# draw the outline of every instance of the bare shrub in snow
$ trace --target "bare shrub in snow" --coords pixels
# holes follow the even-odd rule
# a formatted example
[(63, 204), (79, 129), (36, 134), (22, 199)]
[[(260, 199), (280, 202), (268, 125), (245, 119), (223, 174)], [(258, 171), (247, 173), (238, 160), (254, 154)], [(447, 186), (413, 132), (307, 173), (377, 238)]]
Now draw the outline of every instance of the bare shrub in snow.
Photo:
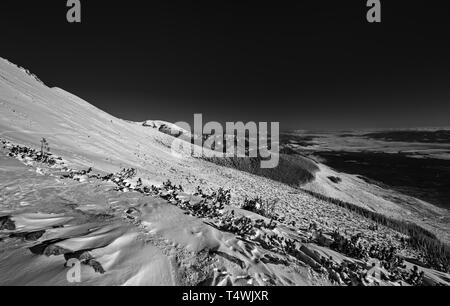
[(256, 198), (250, 200), (246, 198), (241, 208), (261, 215), (268, 218), (273, 219), (278, 219), (278, 217), (275, 212), (276, 205), (277, 201), (275, 200), (264, 200), (260, 197), (256, 197)]

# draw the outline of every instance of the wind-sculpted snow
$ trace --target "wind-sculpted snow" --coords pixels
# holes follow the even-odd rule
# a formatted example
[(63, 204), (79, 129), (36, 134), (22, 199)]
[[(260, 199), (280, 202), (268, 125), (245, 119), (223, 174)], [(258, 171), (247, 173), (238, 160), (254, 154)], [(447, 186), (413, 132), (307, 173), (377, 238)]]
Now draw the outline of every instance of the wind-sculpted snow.
[[(7, 218), (14, 226), (1, 228), (1, 251), (0, 256), (1, 284), (69, 285), (66, 279), (68, 268), (64, 266), (68, 259), (77, 258), (83, 262), (83, 284), (136, 285), (194, 285), (201, 283), (219, 284), (220, 282), (266, 284), (263, 281), (283, 284), (281, 279), (277, 280), (276, 273), (269, 270), (256, 268), (252, 274), (245, 270), (251, 267), (252, 248), (229, 233), (223, 232), (195, 217), (186, 215), (184, 211), (160, 197), (144, 196), (137, 192), (114, 191), (117, 182), (124, 182), (113, 177), (104, 182), (93, 175), (83, 183), (76, 180), (77, 175), (61, 175), (63, 166), (44, 169), (46, 175), (36, 174), (35, 169), (20, 164), (9, 157), (1, 156), (2, 174), (0, 180), (2, 189), (33, 184), (38, 191), (48, 189), (44, 196), (18, 192), (2, 203), (1, 211), (8, 213)], [(100, 193), (105, 200), (101, 203), (91, 204), (89, 200), (95, 203)]]

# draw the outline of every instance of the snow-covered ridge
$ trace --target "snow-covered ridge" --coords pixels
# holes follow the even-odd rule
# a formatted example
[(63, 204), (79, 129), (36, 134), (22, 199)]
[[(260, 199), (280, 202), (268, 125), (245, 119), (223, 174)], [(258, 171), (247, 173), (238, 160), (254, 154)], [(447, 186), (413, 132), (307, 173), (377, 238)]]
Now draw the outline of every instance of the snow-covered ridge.
[(41, 84), (41, 85), (45, 85), (37, 76), (27, 69), (23, 67), (17, 65), (13, 63), (6, 59), (0, 57), (0, 61), (3, 61), (2, 65), (4, 63), (8, 65), (12, 66), (33, 79), (37, 82)]

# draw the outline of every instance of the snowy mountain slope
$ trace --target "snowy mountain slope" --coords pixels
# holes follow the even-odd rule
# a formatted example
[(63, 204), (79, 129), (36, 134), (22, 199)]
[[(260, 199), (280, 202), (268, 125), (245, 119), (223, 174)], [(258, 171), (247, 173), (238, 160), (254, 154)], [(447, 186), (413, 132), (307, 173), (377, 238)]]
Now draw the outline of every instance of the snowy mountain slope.
[[(221, 167), (184, 155), (173, 155), (170, 148), (173, 138), (167, 135), (167, 129), (176, 133), (183, 132), (173, 124), (161, 121), (149, 121), (137, 124), (116, 118), (97, 108), (85, 101), (61, 89), (47, 87), (32, 74), (0, 58), (0, 134), (5, 138), (38, 147), (41, 138), (46, 136), (52, 151), (61, 155), (71, 164), (82, 167), (92, 167), (101, 171), (110, 172), (118, 171), (122, 167), (133, 167), (139, 169), (141, 177), (151, 183), (159, 184), (169, 179), (192, 190), (198, 185), (205, 185), (216, 189), (220, 187), (231, 188), (238, 198), (249, 196), (262, 196), (269, 199), (277, 199), (283, 203), (312, 201), (308, 195), (292, 195), (296, 190), (279, 183), (236, 170)], [(349, 175), (336, 173), (324, 165), (319, 164), (321, 171), (316, 174), (316, 180), (309, 184), (306, 188), (393, 216), (397, 218), (418, 222), (435, 233), (445, 241), (449, 241), (447, 222), (438, 218), (446, 215), (442, 210), (412, 198), (405, 199), (409, 205), (399, 205), (392, 195)], [(347, 178), (342, 184), (333, 184), (327, 179), (331, 174)], [(428, 216), (428, 220), (423, 220), (423, 216)]]
[[(71, 164), (86, 167), (91, 166), (99, 170), (110, 172), (116, 171), (125, 166), (138, 168), (149, 178), (154, 182), (161, 183), (168, 178), (176, 180), (186, 179), (190, 186), (194, 179), (199, 182), (203, 179), (221, 184), (220, 175), (208, 168), (215, 167), (188, 156), (172, 156), (170, 147), (173, 138), (157, 130), (116, 118), (98, 109), (86, 102), (60, 89), (49, 88), (37, 81), (23, 70), (4, 60), (0, 60), (0, 123), (1, 135), (6, 138), (37, 147), (41, 138), (46, 136), (52, 151), (61, 155)], [(233, 171), (244, 180), (248, 180), (250, 176)]]
[[(177, 133), (188, 133), (170, 123), (162, 121), (149, 121), (142, 123), (135, 123), (116, 118), (97, 108), (85, 101), (59, 88), (48, 88), (24, 70), (4, 60), (0, 60), (0, 130), (3, 137), (21, 141), (25, 144), (38, 146), (41, 138), (46, 137), (50, 144), (52, 151), (59, 152), (71, 162), (84, 166), (93, 166), (100, 170), (109, 171), (112, 166), (134, 166), (143, 170), (153, 172), (159, 172), (158, 167), (166, 166), (175, 170), (185, 170), (188, 166), (195, 175), (208, 175), (203, 171), (215, 166), (186, 156), (181, 157), (172, 155), (169, 147), (174, 139), (165, 134), (167, 129)], [(230, 169), (223, 170), (250, 180), (253, 176)], [(213, 170), (211, 175), (219, 180), (220, 175), (215, 175)], [(160, 177), (161, 182), (167, 177)], [(160, 133), (161, 128), (164, 133)]]
[[(420, 225), (433, 233), (441, 240), (448, 243), (450, 242), (450, 213), (447, 209), (441, 208), (416, 198), (392, 190), (367, 183), (355, 175), (340, 173), (323, 164), (317, 164), (320, 169), (316, 174), (315, 180), (304, 185), (302, 188), (333, 198), (357, 205), (372, 211), (401, 220), (406, 220)], [(341, 182), (332, 182), (329, 177), (338, 177)]]
[[(272, 192), (276, 190), (288, 196), (291, 189), (285, 185), (232, 169), (224, 168), (184, 155), (172, 155), (170, 146), (174, 138), (155, 129), (116, 118), (80, 99), (60, 89), (49, 88), (37, 81), (23, 70), (4, 60), (0, 60), (0, 133), (3, 138), (38, 148), (42, 137), (47, 138), (52, 152), (59, 154), (71, 165), (79, 167), (92, 167), (100, 171), (115, 172), (124, 167), (133, 167), (138, 169), (142, 178), (149, 182), (159, 184), (168, 179), (187, 187), (192, 190), (200, 184), (217, 189), (218, 187), (231, 188), (239, 198), (252, 195), (266, 194), (267, 198), (279, 197)], [(306, 195), (302, 196), (302, 202), (310, 197)], [(266, 189), (267, 184), (272, 187)]]
[[(19, 147), (3, 142), (4, 146), (0, 151), (0, 187), (2, 191), (0, 213), (0, 285), (70, 285), (71, 259), (81, 260), (80, 280), (82, 285), (327, 285), (331, 284), (380, 285), (396, 285), (409, 283), (423, 271), (422, 281), (426, 284), (449, 284), (450, 275), (424, 268), (415, 272), (411, 263), (403, 278), (387, 281), (381, 275), (391, 275), (378, 262), (355, 259), (330, 248), (328, 242), (333, 225), (331, 215), (342, 223), (339, 228), (347, 233), (376, 226), (374, 222), (342, 210), (335, 206), (321, 207), (323, 212), (311, 218), (324, 226), (318, 232), (316, 226), (304, 227), (300, 208), (291, 206), (286, 217), (297, 217), (299, 227), (273, 223), (260, 215), (229, 206), (225, 207), (223, 212), (197, 210), (195, 202), (202, 199), (166, 185), (156, 194), (148, 194), (137, 188), (128, 188), (128, 192), (110, 189), (116, 185), (129, 184), (118, 176), (78, 175), (64, 169), (64, 161), (50, 167), (33, 160), (34, 153), (29, 151), (16, 155), (14, 149)], [(402, 246), (396, 233), (381, 226), (376, 232), (364, 232), (364, 241), (384, 245)], [(243, 228), (241, 222), (250, 222), (252, 226)], [(167, 194), (176, 195), (168, 200)], [(194, 205), (185, 204), (186, 199)], [(328, 214), (324, 220), (319, 219)]]
[[(40, 138), (45, 137), (50, 144), (51, 152), (63, 158), (65, 164), (74, 169), (94, 168), (94, 172), (107, 173), (119, 172), (121, 168), (137, 168), (137, 174), (145, 185), (160, 185), (169, 179), (177, 185), (182, 185), (189, 194), (198, 186), (205, 190), (232, 189), (232, 204), (240, 204), (245, 197), (261, 196), (264, 200), (277, 200), (276, 212), (284, 218), (284, 226), (273, 231), (300, 241), (300, 236), (310, 234), (308, 229), (320, 225), (321, 231), (331, 234), (337, 229), (349, 234), (363, 233), (368, 240), (399, 244), (398, 233), (383, 227), (376, 231), (368, 229), (375, 227), (371, 221), (337, 206), (318, 199), (284, 184), (233, 169), (221, 167), (186, 155), (172, 155), (170, 146), (174, 138), (158, 130), (116, 118), (61, 89), (47, 87), (26, 71), (0, 58), (0, 138), (36, 149), (40, 147)], [(2, 159), (1, 163), (3, 176), (0, 185), (3, 190), (13, 190), (18, 186), (29, 186), (23, 191), (17, 192), (18, 199), (7, 198), (0, 208), (1, 222), (20, 222), (28, 219), (30, 212), (34, 219), (43, 217), (35, 213), (63, 213), (63, 217), (74, 217), (76, 223), (67, 223), (77, 234), (63, 246), (71, 252), (94, 248), (102, 266), (111, 267), (121, 276), (127, 273), (126, 264), (117, 266), (120, 262), (136, 260), (141, 267), (121, 278), (120, 284), (151, 284), (157, 275), (152, 274), (156, 263), (143, 260), (147, 251), (166, 267), (159, 272), (166, 284), (192, 284), (205, 279), (205, 275), (190, 280), (182, 271), (170, 273), (170, 259), (165, 258), (167, 251), (174, 256), (181, 254), (186, 256), (187, 266), (198, 250), (191, 245), (202, 245), (201, 250), (218, 249), (227, 259), (223, 264), (236, 280), (245, 269), (253, 281), (260, 284), (327, 284), (327, 279), (317, 275), (313, 277), (307, 268), (297, 271), (283, 270), (291, 265), (291, 257), (273, 259), (262, 246), (254, 248), (254, 241), (248, 245), (236, 242), (237, 237), (212, 230), (214, 226), (206, 224), (194, 218), (186, 218), (178, 208), (169, 208), (148, 198), (137, 200), (135, 193), (119, 194), (111, 193), (112, 188), (94, 181), (84, 185), (71, 185), (56, 178), (53, 185), (47, 181), (48, 177), (35, 176), (36, 165), (30, 162), (31, 169), (18, 168), (9, 172), (5, 165), (11, 161)], [(108, 242), (104, 242), (102, 232), (95, 236), (99, 243), (88, 245), (90, 229), (77, 227), (87, 218), (93, 218), (94, 228), (104, 228)], [(303, 244), (301, 254), (304, 261), (320, 270), (320, 259), (309, 244)], [(139, 222), (130, 227), (128, 223), (122, 225), (116, 218), (132, 206), (139, 212)], [(3, 254), (0, 263), (20, 267), (25, 263), (13, 261), (15, 252), (23, 254), (23, 250), (14, 249), (13, 253)], [(39, 274), (43, 261), (53, 272), (58, 262), (40, 258), (33, 262), (34, 272)], [(136, 254), (130, 254), (116, 261), (111, 259), (118, 255), (114, 242), (117, 238), (120, 251), (129, 247), (136, 250)], [(30, 199), (30, 190), (38, 191), (50, 187), (49, 201), (42, 201), (42, 197)], [(33, 281), (20, 278), (2, 265), (1, 271), (11, 276), (13, 281), (29, 283)], [(144, 236), (154, 248), (147, 249), (147, 244), (137, 244), (129, 237)], [(261, 252), (271, 258), (263, 266), (253, 257)], [(44, 217), (40, 229), (46, 230), (51, 227), (52, 218)], [(65, 240), (64, 230), (56, 229), (55, 237)], [(113, 216), (113, 222), (104, 222), (102, 215), (107, 213)], [(231, 263), (234, 257), (241, 258), (238, 265), (245, 265), (240, 269)], [(55, 246), (43, 237), (39, 243), (50, 243), (52, 248), (63, 247), (59, 243)], [(217, 266), (211, 262), (205, 270), (212, 273)], [(6, 178), (18, 173), (17, 184)], [(104, 199), (110, 197), (114, 204), (112, 209)], [(180, 277), (183, 281), (174, 281), (169, 275)], [(162, 241), (152, 241), (155, 232)], [(54, 283), (49, 274), (44, 283)], [(69, 201), (60, 207), (61, 198)], [(65, 193), (66, 186), (73, 188), (71, 192)], [(211, 236), (216, 244), (210, 246)], [(53, 203), (49, 208), (42, 203)], [(24, 227), (28, 226), (30, 221), (24, 221)], [(330, 249), (320, 250), (327, 254)], [(303, 256), (306, 251), (311, 256)], [(31, 172), (30, 177), (23, 174)], [(109, 283), (98, 280), (100, 284)], [(218, 258), (206, 258), (214, 261)], [(278, 268), (279, 262), (285, 262)]]

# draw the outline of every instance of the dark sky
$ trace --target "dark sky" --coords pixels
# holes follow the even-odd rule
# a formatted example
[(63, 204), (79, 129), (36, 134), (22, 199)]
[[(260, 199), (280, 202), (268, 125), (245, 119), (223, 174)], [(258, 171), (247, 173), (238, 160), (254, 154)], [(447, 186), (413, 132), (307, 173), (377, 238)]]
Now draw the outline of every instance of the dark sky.
[(203, 113), (206, 121), (280, 121), (282, 129), (342, 129), (370, 127), (450, 126), (450, 10), (443, 6), (445, 1), (382, 0), (382, 24), (369, 24), (366, 20), (366, 0), (302, 1), (291, 2), (273, 1), (133, 1), (82, 0), (82, 24), (66, 23), (66, 0), (40, 0), (32, 1), (0, 0), (0, 56), (29, 69), (48, 85), (60, 87), (119, 117), (132, 120), (161, 119), (171, 121), (191, 121), (194, 113)]

